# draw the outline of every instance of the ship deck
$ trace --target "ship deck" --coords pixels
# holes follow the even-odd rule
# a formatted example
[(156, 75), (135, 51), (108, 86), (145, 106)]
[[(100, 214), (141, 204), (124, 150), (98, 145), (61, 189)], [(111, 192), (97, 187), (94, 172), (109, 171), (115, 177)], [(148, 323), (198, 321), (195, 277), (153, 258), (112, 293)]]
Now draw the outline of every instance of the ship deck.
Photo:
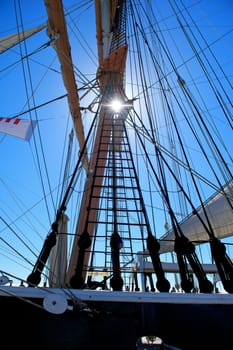
[(214, 294), (130, 292), (79, 290), (71, 290), (13, 287), (2, 287), (0, 293), (0, 305), (2, 318), (5, 320), (2, 326), (3, 341), (6, 349), (11, 349), (22, 343), (25, 349), (32, 349), (39, 340), (40, 346), (51, 350), (74, 349), (82, 349), (89, 350), (97, 348), (109, 350), (137, 350), (136, 343), (141, 336), (152, 335), (160, 337), (165, 343), (183, 350), (229, 349), (230, 344), (233, 344), (233, 324), (232, 320), (233, 308), (233, 296), (229, 294)]

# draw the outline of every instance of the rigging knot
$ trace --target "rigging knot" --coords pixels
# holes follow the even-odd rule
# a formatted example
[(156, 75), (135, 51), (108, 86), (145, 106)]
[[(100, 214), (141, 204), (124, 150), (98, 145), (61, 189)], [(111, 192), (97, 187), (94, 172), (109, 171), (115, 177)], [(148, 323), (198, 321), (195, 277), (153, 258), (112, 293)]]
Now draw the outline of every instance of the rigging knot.
[(178, 75), (177, 79), (178, 83), (180, 86), (180, 87), (184, 87), (185, 85), (185, 80), (182, 79), (181, 76)]

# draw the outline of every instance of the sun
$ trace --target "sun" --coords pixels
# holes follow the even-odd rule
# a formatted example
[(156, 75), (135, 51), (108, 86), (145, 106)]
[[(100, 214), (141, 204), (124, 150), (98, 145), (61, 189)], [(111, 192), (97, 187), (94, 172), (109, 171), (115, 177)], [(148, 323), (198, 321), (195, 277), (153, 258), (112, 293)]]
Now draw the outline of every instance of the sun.
[(122, 102), (119, 100), (113, 100), (110, 105), (113, 111), (117, 113), (118, 112), (120, 112), (123, 106)]

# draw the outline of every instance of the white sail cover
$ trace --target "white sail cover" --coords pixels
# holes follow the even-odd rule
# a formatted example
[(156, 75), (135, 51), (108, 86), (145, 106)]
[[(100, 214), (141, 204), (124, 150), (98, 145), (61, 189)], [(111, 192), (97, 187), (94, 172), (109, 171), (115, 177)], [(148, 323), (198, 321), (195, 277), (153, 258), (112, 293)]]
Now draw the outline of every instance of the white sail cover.
[(111, 42), (112, 34), (112, 29), (113, 19), (115, 14), (116, 4), (116, 0), (97, 0), (99, 1), (95, 1), (96, 21), (97, 42), (98, 48), (99, 65), (101, 64), (104, 59), (108, 57)]
[(47, 26), (43, 25), (40, 25), (40, 26), (30, 29), (26, 30), (26, 31), (10, 35), (6, 36), (7, 37), (0, 38), (0, 53), (2, 53), (10, 48), (14, 46), (23, 40), (40, 31)]
[[(207, 201), (205, 205), (205, 209), (209, 219), (214, 232), (215, 237), (220, 238), (225, 238), (233, 235), (233, 213), (232, 208), (229, 204), (228, 199), (233, 207), (233, 180), (229, 184), (224, 187), (225, 195), (221, 192), (216, 194)], [(180, 227), (185, 236), (191, 241), (196, 242), (208, 241), (209, 237), (197, 215), (190, 215), (180, 223)], [(160, 245), (160, 253), (170, 252), (174, 250), (174, 243), (175, 235), (172, 229), (161, 238)], [(202, 208), (196, 210), (200, 216), (208, 227)]]
[(29, 141), (32, 135), (34, 129), (37, 123), (35, 120), (25, 120), (17, 118), (18, 119), (10, 118), (4, 118), (0, 117), (0, 132), (6, 134), (13, 136)]
[(50, 287), (55, 288), (65, 287), (65, 277), (67, 266), (67, 228), (68, 216), (64, 214), (63, 214), (61, 218), (58, 223), (58, 232), (57, 243), (52, 249), (50, 256), (50, 264), (49, 285)]

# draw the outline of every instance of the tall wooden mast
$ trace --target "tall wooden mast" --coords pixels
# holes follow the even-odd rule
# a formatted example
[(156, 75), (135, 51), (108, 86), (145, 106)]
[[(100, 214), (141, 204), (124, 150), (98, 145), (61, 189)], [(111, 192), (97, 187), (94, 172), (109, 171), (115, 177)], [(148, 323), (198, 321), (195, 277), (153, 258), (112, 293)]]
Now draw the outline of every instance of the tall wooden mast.
[[(63, 9), (62, 0), (45, 0), (46, 9), (48, 14), (48, 34), (54, 41), (54, 45), (60, 61), (64, 84), (67, 90), (69, 105), (76, 133), (83, 155), (82, 160), (83, 164), (87, 171), (87, 178), (83, 195), (76, 231), (76, 237), (74, 241), (73, 248), (67, 274), (66, 283), (78, 288), (82, 285), (85, 279), (89, 259), (90, 251), (86, 250), (91, 244), (98, 211), (101, 189), (107, 158), (109, 144), (112, 131), (111, 127), (103, 128), (104, 120), (113, 120), (113, 112), (109, 107), (109, 103), (117, 94), (125, 96), (123, 86), (123, 81), (125, 68), (127, 49), (125, 38), (125, 27), (120, 25), (122, 21), (122, 10), (126, 0), (99, 0), (95, 2), (96, 8), (96, 16), (97, 38), (99, 61), (99, 67), (97, 73), (100, 89), (102, 96), (102, 103), (100, 107), (99, 117), (94, 148), (89, 165), (88, 163), (87, 154), (84, 148), (85, 142), (84, 130), (81, 116), (78, 92), (74, 74), (70, 48)], [(36, 263), (31, 274), (29, 275), (27, 280), (30, 285), (38, 285), (40, 281), (42, 271), (46, 263), (52, 248), (56, 243), (59, 216), (57, 220), (53, 223), (51, 232), (46, 239)], [(100, 160), (97, 180), (95, 177), (95, 187), (93, 191), (93, 173), (97, 160), (97, 151), (100, 139), (104, 135), (105, 139), (105, 145), (99, 153), (98, 157)], [(90, 204), (95, 210), (89, 211)]]
[[(76, 230), (76, 236), (74, 243), (67, 275), (67, 283), (74, 287), (79, 287), (85, 279), (87, 270), (90, 252), (85, 248), (89, 248), (92, 238), (97, 217), (101, 188), (108, 151), (108, 144), (112, 131), (110, 127), (103, 130), (104, 119), (111, 119), (113, 114), (107, 105), (112, 98), (120, 92), (124, 92), (123, 84), (127, 51), (127, 46), (122, 38), (126, 34), (116, 30), (114, 35), (113, 29), (116, 24), (114, 21), (125, 1), (107, 0), (96, 0), (95, 3), (97, 41), (99, 65), (97, 76), (99, 83), (101, 93), (103, 97), (100, 110), (95, 143), (90, 163), (89, 171), (82, 200), (82, 203)], [(95, 185), (94, 189), (90, 188), (93, 181), (93, 170), (95, 166), (97, 158), (97, 151), (100, 139), (104, 135), (106, 147), (102, 148), (98, 156), (102, 163), (98, 169), (98, 178), (95, 179)], [(91, 206), (97, 209), (88, 214), (88, 209), (90, 196), (92, 197)], [(77, 267), (80, 263), (82, 259), (82, 268), (77, 272)], [(87, 220), (88, 222), (88, 232), (86, 232), (87, 228)], [(82, 276), (80, 276), (80, 270), (82, 270)], [(69, 281), (73, 278), (73, 282)], [(88, 239), (86, 236), (88, 233)]]

